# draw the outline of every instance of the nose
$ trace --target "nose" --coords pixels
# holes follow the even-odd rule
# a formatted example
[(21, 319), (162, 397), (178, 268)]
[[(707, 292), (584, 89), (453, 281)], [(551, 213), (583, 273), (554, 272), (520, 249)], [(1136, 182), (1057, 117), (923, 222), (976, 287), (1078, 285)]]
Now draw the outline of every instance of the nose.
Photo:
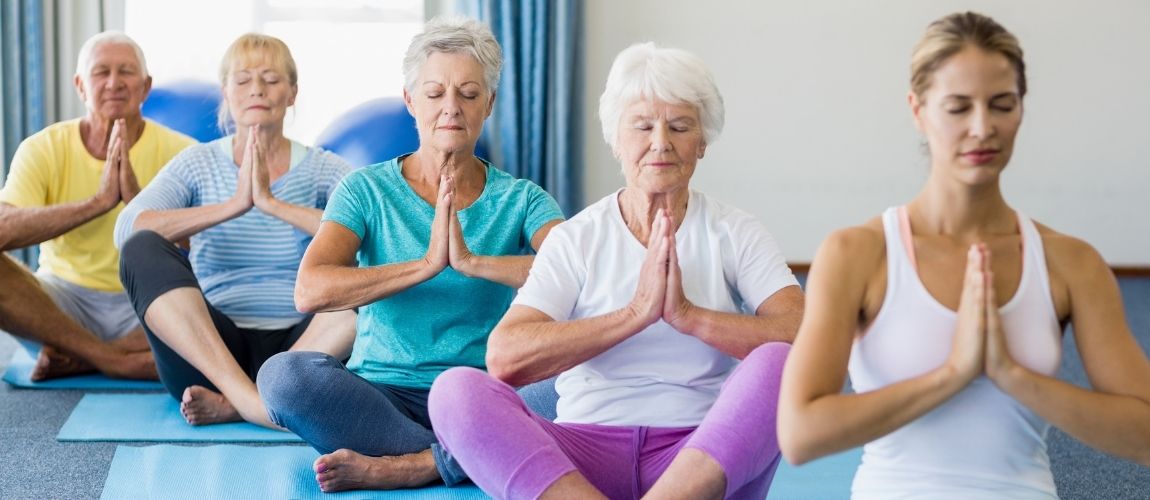
[(250, 95), (255, 96), (263, 96), (265, 93), (265, 84), (260, 78), (256, 78), (251, 86)]
[(658, 124), (652, 129), (650, 143), (651, 141), (650, 150), (653, 152), (658, 152), (671, 151), (673, 148), (670, 138), (670, 134), (668, 128), (665, 124)]
[(993, 136), (996, 132), (996, 127), (989, 109), (985, 107), (976, 107), (974, 111), (971, 115), (971, 121), (969, 134), (974, 138), (983, 139)]
[(454, 117), (461, 114), (460, 97), (456, 92), (448, 92), (444, 94), (442, 114), (446, 117)]

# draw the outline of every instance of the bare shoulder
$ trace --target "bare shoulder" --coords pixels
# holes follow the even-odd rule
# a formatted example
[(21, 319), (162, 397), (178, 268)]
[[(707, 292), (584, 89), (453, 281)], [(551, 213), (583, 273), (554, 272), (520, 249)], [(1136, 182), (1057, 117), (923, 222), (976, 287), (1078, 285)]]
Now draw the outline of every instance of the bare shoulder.
[(1035, 222), (1042, 240), (1048, 267), (1052, 272), (1064, 277), (1074, 275), (1095, 273), (1101, 268), (1109, 269), (1102, 256), (1092, 245), (1081, 239), (1055, 230), (1040, 223)]
[(1052, 296), (1058, 317), (1064, 320), (1071, 315), (1073, 304), (1082, 304), (1087, 297), (1092, 300), (1117, 294), (1117, 284), (1112, 272), (1102, 256), (1094, 247), (1082, 239), (1056, 231), (1042, 224), (1036, 223), (1043, 245), (1048, 270)]
[(885, 255), (885, 240), (881, 219), (876, 217), (860, 225), (843, 228), (834, 231), (826, 238), (819, 250), (819, 255), (815, 260), (833, 260), (848, 259), (852, 262), (860, 264), (876, 261)]

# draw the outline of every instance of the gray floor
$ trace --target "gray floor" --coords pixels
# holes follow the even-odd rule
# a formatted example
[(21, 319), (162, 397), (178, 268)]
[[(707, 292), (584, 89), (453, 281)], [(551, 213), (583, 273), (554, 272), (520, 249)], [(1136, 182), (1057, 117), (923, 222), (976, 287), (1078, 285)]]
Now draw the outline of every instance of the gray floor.
[[(0, 462), (4, 469), (0, 474), (0, 499), (52, 498), (69, 499), (96, 498), (100, 496), (116, 443), (58, 443), (54, 437), (82, 395), (81, 391), (42, 391), (18, 390), (0, 382)], [(1064, 499), (1150, 499), (1150, 470), (1094, 451), (1055, 429), (1049, 438), (1051, 460), (1060, 494)], [(1145, 352), (1150, 352), (1150, 278), (1121, 279), (1129, 322)], [(1063, 378), (1085, 386), (1085, 379), (1071, 335), (1067, 335), (1062, 372)], [(0, 365), (4, 365), (17, 345), (7, 334), (0, 333)]]

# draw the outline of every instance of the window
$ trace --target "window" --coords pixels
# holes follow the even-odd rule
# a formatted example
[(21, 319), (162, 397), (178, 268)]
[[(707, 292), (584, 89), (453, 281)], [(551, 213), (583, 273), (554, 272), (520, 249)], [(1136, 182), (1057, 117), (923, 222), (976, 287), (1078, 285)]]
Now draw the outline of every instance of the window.
[(379, 97), (402, 95), (402, 58), (411, 39), (422, 27), (424, 20), (424, 0), (201, 0), (193, 3), (182, 0), (126, 0), (125, 31), (141, 45), (145, 53), (154, 86), (181, 79), (193, 79), (218, 83), (218, 66), (224, 51), (239, 36), (247, 32), (260, 32), (281, 38), (291, 50), (299, 71), (299, 91), (296, 104), (285, 119), (285, 135), (308, 145), (339, 115), (362, 102)]

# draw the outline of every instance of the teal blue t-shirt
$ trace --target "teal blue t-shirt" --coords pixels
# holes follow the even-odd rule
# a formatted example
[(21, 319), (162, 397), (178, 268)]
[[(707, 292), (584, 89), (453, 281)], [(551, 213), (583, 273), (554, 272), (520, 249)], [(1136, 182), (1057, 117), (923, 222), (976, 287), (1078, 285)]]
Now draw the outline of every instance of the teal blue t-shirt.
[[(357, 333), (348, 369), (372, 382), (412, 388), (429, 388), (437, 374), (456, 365), (484, 368), (487, 336), (508, 309), (516, 289), (479, 278), (469, 278), (448, 267), (434, 278), (358, 309)], [(345, 177), (329, 199), (322, 220), (340, 223), (362, 239), (356, 257), (361, 268), (422, 259), (428, 246), (435, 207), (418, 196), (401, 174), (401, 157), (353, 171)], [(519, 255), (531, 253), (530, 238), (548, 222), (563, 218), (556, 201), (535, 183), (516, 178), (486, 163), (486, 182), (483, 192), (471, 206), (457, 212), (467, 246), (476, 255)]]

